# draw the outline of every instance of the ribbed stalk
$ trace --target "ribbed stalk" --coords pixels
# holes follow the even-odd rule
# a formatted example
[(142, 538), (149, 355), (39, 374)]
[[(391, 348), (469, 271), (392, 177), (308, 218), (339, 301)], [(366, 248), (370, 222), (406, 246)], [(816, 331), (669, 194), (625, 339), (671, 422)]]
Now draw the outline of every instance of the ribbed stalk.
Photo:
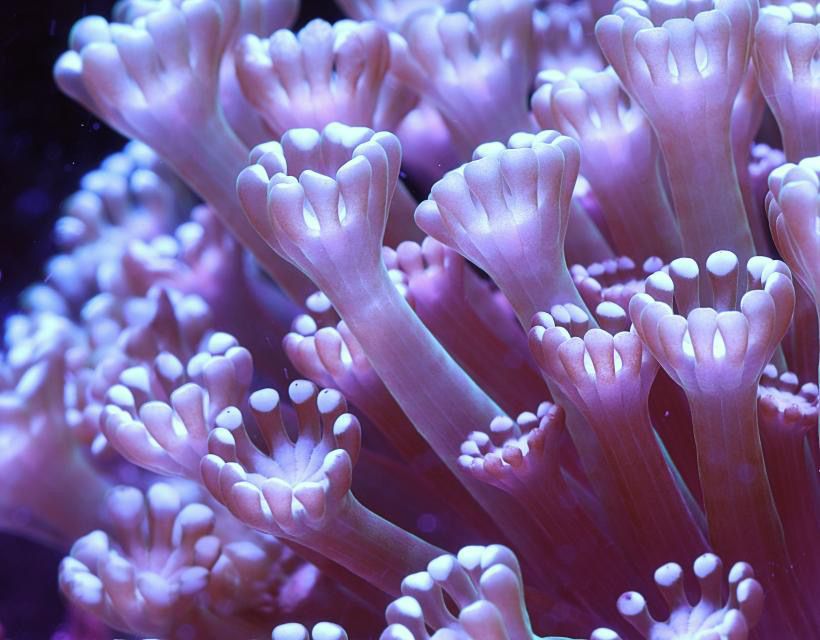
[(757, 426), (756, 405), (756, 390), (752, 388), (721, 395), (690, 393), (689, 397), (698, 452), (698, 459), (710, 540), (716, 552), (728, 564), (744, 560), (752, 565), (767, 594), (767, 613), (761, 622), (763, 637), (811, 637), (810, 624), (801, 605), (802, 598), (791, 570), (791, 564), (781, 524), (768, 480)]

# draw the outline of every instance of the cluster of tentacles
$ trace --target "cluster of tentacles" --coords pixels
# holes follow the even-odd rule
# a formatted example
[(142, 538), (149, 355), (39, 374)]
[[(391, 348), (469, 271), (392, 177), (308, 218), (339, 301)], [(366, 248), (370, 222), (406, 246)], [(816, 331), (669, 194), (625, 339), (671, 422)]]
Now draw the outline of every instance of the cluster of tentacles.
[(316, 19), (293, 31), (299, 0), (120, 0), (109, 17), (84, 17), (54, 69), (58, 87), (132, 142), (103, 162), (66, 202), (55, 231), (61, 249), (6, 322), (0, 377), (0, 527), (66, 551), (58, 582), (69, 606), (120, 634), (163, 639), (390, 640), (533, 640), (544, 638), (687, 640), (820, 638), (820, 509), (817, 366), (820, 288), (820, 9), (807, 2), (736, 0), (585, 0), (570, 3), (497, 0), (338, 0), (351, 19), (332, 24)]

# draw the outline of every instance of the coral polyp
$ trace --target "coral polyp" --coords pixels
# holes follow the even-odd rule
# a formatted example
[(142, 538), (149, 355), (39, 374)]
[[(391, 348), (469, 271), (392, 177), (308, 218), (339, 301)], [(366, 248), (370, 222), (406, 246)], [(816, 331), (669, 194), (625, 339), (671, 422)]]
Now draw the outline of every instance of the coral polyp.
[(820, 505), (817, 384), (820, 299), (820, 113), (816, 105), (817, 17), (806, 2), (608, 0), (338, 1), (350, 19), (296, 24), (299, 0), (120, 0), (109, 17), (87, 16), (77, 22), (53, 73), (61, 90), (130, 141), (84, 178), (54, 228), (59, 250), (7, 319), (0, 368), (0, 528), (66, 553), (57, 578), (69, 615), (97, 620), (99, 638), (354, 640), (719, 640), (820, 638)]

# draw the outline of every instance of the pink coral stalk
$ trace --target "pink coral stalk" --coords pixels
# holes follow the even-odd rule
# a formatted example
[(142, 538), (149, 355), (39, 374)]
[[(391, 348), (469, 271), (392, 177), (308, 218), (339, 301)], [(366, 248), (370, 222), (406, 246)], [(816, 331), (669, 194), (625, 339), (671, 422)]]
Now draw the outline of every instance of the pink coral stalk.
[(760, 18), (755, 29), (754, 58), (759, 83), (768, 104), (777, 121), (787, 159), (792, 163), (820, 153), (820, 130), (817, 125), (818, 105), (817, 72), (813, 63), (818, 51), (817, 17), (813, 4), (798, 2), (784, 2), (762, 8)]
[(544, 401), (538, 408), (537, 414), (525, 411), (514, 421), (503, 416), (492, 421), (486, 430), (474, 431), (463, 444), (459, 463), (476, 478), (499, 488), (515, 498), (541, 527), (550, 562), (563, 586), (579, 604), (602, 616), (608, 612), (607, 597), (614, 597), (624, 576), (633, 572), (620, 551), (589, 515), (579, 495), (585, 491), (562, 469), (563, 443), (566, 436), (563, 411), (556, 405)]
[(128, 137), (137, 138), (151, 145), (187, 183), (216, 209), (228, 229), (251, 251), (270, 274), (297, 299), (304, 299), (307, 285), (291, 268), (271, 255), (241, 213), (233, 187), (235, 177), (246, 163), (248, 150), (227, 124), (218, 104), (218, 78), (222, 48), (213, 46), (216, 40), (225, 46), (226, 26), (217, 0), (186, 1), (179, 7), (165, 6), (147, 15), (142, 27), (108, 23), (100, 17), (89, 17), (77, 24), (72, 32), (71, 49), (60, 58), (55, 67), (55, 77), (62, 90)]
[(513, 136), (508, 145), (487, 145), (476, 150), (477, 159), (446, 175), (434, 186), (429, 199), (417, 208), (416, 219), (420, 227), (437, 240), (453, 248), (489, 274), (511, 303), (522, 326), (527, 327), (533, 315), (556, 304), (572, 303), (584, 309), (584, 303), (573, 284), (566, 263), (563, 246), (569, 221), (572, 192), (579, 171), (580, 153), (576, 141), (548, 130), (535, 135), (523, 134)]
[(564, 249), (568, 263), (586, 263), (614, 258), (615, 254), (599, 225), (598, 219), (589, 209), (585, 207), (581, 197), (574, 193), (571, 203), (571, 211), (564, 244)]
[(649, 397), (649, 409), (652, 423), (664, 447), (693, 498), (702, 509), (703, 500), (698, 472), (697, 453), (692, 426), (691, 414), (686, 396), (681, 387), (676, 384), (663, 369), (659, 369)]
[(697, 288), (699, 266), (687, 258), (674, 261), (670, 267), (677, 315), (668, 304), (644, 294), (633, 297), (629, 311), (638, 334), (664, 369), (685, 390), (691, 409), (710, 541), (716, 551), (732, 561), (742, 557), (759, 568), (764, 585), (772, 585), (772, 616), (765, 621), (766, 625), (787, 624), (797, 631), (807, 624), (792, 572), (781, 523), (776, 510), (767, 476), (757, 428), (757, 381), (789, 324), (794, 304), (794, 292), (786, 265), (761, 257), (750, 261), (747, 268), (749, 288), (737, 304), (739, 265), (736, 256), (726, 251), (711, 255), (704, 268), (711, 282), (714, 308), (701, 306)]
[[(633, 3), (621, 2), (616, 5), (612, 15), (601, 18), (596, 28), (599, 44), (630, 96), (642, 107), (655, 131), (667, 168), (671, 193), (680, 226), (685, 253), (702, 262), (715, 250), (728, 247), (744, 262), (755, 252), (736, 172), (731, 141), (731, 115), (735, 99), (747, 70), (758, 5), (750, 0), (723, 0), (696, 5), (641, 0)], [(696, 46), (697, 40), (703, 43), (702, 49)]]
[(662, 181), (657, 141), (649, 123), (636, 103), (627, 107), (617, 77), (611, 69), (595, 73), (579, 71), (538, 90), (532, 98), (534, 116), (543, 128), (547, 128), (551, 120), (562, 133), (577, 139), (581, 148), (581, 173), (588, 180), (603, 211), (608, 233), (613, 238), (615, 251), (641, 261), (656, 255), (667, 261), (681, 254), (681, 244), (678, 226)]
[[(503, 525), (516, 510), (502, 498), (459, 474), (455, 464), (458, 450), (471, 425), (487, 423), (503, 411), (464, 372), (424, 326), (398, 292), (383, 263), (381, 247), (391, 195), (396, 182), (401, 153), (397, 139), (390, 134), (332, 124), (321, 133), (308, 129), (290, 131), (283, 139), (281, 149), (261, 156), (258, 163), (242, 172), (237, 187), (248, 217), (272, 248), (302, 269), (326, 294), (367, 355), (371, 365), (418, 431), (497, 522)], [(526, 544), (537, 555), (538, 543), (533, 536)], [(523, 529), (509, 532), (522, 538), (533, 533)]]
[(800, 385), (796, 376), (787, 372), (778, 376), (775, 367), (769, 366), (764, 372), (758, 391), (758, 409), (761, 437), (768, 475), (779, 514), (783, 524), (786, 541), (798, 580), (812, 602), (820, 595), (820, 559), (813, 549), (815, 534), (820, 527), (820, 495), (816, 482), (817, 466), (811, 454), (808, 439), (815, 437), (814, 431), (818, 424), (818, 391), (815, 383)]
[(326, 327), (311, 331), (305, 322), (300, 321), (301, 331), (293, 331), (286, 336), (283, 346), (290, 359), (299, 372), (319, 385), (338, 389), (373, 422), (400, 456), (410, 464), (416, 464), (432, 453), (374, 371), (361, 347), (342, 321), (335, 327)]
[(732, 144), (737, 175), (756, 251), (760, 255), (768, 255), (771, 244), (760, 208), (763, 200), (755, 190), (755, 182), (752, 176), (752, 164), (757, 158), (755, 154), (755, 141), (765, 114), (766, 104), (758, 84), (754, 65), (751, 61), (733, 105), (731, 121), (732, 131)]
[(415, 312), (442, 344), (460, 363), (479, 385), (484, 389), (508, 412), (515, 413), (538, 402), (544, 395), (543, 383), (531, 359), (524, 336), (514, 319), (498, 308), (489, 285), (472, 271), (462, 256), (429, 236), (421, 245), (411, 242), (400, 243), (395, 252), (385, 249), (385, 262), (389, 268), (399, 269), (407, 279), (406, 287)]
[(627, 323), (626, 313), (611, 303), (602, 303), (597, 310), (602, 326), (610, 325), (612, 329), (573, 330), (572, 326), (563, 327), (549, 314), (538, 314), (529, 335), (531, 348), (541, 369), (582, 414), (594, 434), (603, 454), (597, 474), (605, 476), (605, 483), (615, 489), (599, 497), (620, 546), (638, 567), (657, 566), (659, 557), (672, 557), (689, 563), (708, 547), (699, 525), (700, 514), (687, 499), (685, 489), (679, 485), (659, 445), (649, 417), (648, 396), (658, 367), (635, 333), (625, 331)]
[(360, 346), (342, 321), (337, 327), (324, 327), (313, 335), (305, 335), (293, 332), (286, 336), (283, 346), (297, 370), (318, 385), (339, 389), (347, 399), (367, 416), (399, 456), (420, 479), (436, 490), (444, 501), (469, 524), (485, 530), (494, 530), (486, 515), (416, 430), (372, 368)]
[[(505, 147), (499, 143), (484, 145), (476, 151), (477, 159), (448, 174), (433, 187), (430, 199), (420, 205), (416, 213), (417, 224), (430, 235), (459, 252), (488, 273), (512, 306), (521, 325), (527, 328), (537, 312), (565, 304), (578, 311), (586, 321), (593, 323), (566, 265), (563, 243), (569, 221), (572, 193), (580, 163), (579, 147), (575, 141), (554, 131), (545, 131), (536, 135), (516, 134)], [(596, 469), (601, 454), (599, 446), (583, 427), (583, 420), (570, 408), (568, 427), (581, 456), (586, 473), (596, 483)], [(559, 403), (562, 399), (552, 385), (549, 390)]]

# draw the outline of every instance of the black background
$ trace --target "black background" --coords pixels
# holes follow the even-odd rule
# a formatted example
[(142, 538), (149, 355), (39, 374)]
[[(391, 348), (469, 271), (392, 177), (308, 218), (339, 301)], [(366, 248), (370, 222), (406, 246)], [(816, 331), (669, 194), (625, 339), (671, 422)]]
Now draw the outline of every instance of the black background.
[[(107, 16), (113, 3), (109, 0), (2, 0), (3, 19), (0, 23), (0, 318), (13, 309), (20, 289), (41, 277), (43, 264), (54, 249), (51, 239), (51, 230), (61, 202), (76, 189), (82, 175), (96, 167), (105, 155), (121, 147), (124, 140), (59, 92), (51, 79), (52, 64), (65, 49), (69, 31), (74, 21), (85, 15), (96, 14)], [(18, 538), (0, 534), (0, 622), (13, 640), (43, 640), (49, 638), (62, 617), (56, 574), (60, 555)], [(303, 0), (299, 25), (318, 15), (332, 21), (342, 16), (329, 0)]]

